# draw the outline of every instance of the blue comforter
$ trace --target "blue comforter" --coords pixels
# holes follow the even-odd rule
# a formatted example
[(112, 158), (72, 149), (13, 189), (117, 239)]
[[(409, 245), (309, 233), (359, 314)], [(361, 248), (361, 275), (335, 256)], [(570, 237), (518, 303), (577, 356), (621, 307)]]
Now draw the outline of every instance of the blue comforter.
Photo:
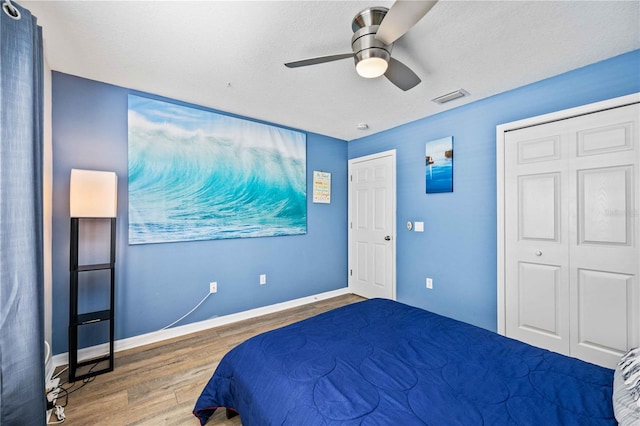
[(233, 349), (223, 358), (195, 405), (194, 413), (203, 425), (216, 408), (226, 407), (238, 412), (244, 425), (455, 425), (616, 425), (611, 402), (613, 371), (525, 344), (480, 328), (389, 300), (373, 299), (340, 308), (252, 338)]

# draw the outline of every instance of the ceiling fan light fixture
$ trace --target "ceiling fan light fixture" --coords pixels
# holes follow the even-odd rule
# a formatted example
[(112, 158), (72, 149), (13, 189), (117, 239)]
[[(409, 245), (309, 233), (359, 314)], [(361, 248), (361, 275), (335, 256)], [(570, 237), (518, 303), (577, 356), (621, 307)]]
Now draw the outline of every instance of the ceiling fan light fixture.
[(368, 78), (376, 78), (382, 76), (386, 71), (388, 64), (384, 59), (375, 57), (371, 57), (363, 60), (359, 62), (356, 66), (356, 70), (361, 77)]
[(355, 57), (357, 73), (362, 77), (367, 78), (376, 78), (381, 76), (386, 72), (390, 58), (389, 54), (385, 49), (371, 48), (373, 49), (368, 49), (358, 52)]

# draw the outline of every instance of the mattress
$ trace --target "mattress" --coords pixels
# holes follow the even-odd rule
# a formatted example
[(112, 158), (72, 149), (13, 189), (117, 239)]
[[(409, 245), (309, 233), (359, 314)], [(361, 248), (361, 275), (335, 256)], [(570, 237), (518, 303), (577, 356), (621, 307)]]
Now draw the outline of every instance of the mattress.
[(258, 335), (237, 346), (224, 356), (196, 403), (193, 413), (204, 424), (216, 408), (225, 407), (240, 414), (243, 425), (581, 425), (616, 425), (612, 405), (613, 370), (608, 369), (528, 345), (480, 328), (413, 307), (385, 299), (373, 299), (339, 308), (279, 329)]

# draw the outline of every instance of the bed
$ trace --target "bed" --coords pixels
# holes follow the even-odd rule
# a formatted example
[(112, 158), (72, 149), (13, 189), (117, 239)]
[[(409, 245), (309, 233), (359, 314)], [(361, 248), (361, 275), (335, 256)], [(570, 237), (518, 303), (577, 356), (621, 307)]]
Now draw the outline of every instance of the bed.
[(534, 425), (616, 425), (612, 404), (612, 388), (614, 371), (522, 343), (483, 329), (423, 310), (385, 299), (372, 299), (339, 308), (282, 328), (258, 335), (237, 346), (224, 356), (196, 403), (193, 413), (203, 426), (215, 410), (222, 407), (240, 414), (243, 425)]

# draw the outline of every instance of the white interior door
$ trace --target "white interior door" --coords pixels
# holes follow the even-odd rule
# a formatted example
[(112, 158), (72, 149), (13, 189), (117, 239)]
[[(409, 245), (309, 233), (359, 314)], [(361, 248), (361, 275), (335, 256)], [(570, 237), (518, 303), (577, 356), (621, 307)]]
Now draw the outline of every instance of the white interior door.
[(535, 126), (508, 133), (505, 138), (505, 238), (507, 249), (505, 254), (506, 276), (506, 335), (528, 343), (562, 353), (569, 353), (569, 293), (568, 210), (568, 135), (562, 133), (562, 126)]
[(380, 298), (395, 299), (395, 162), (395, 150), (354, 159), (349, 161), (349, 265), (349, 288), (352, 293), (368, 298)]
[(572, 160), (570, 164), (570, 190), (576, 195), (569, 219), (571, 232), (570, 239), (571, 266), (570, 271), (571, 337), (571, 355), (596, 363), (613, 367), (627, 350), (640, 344), (640, 305), (638, 279), (640, 252), (638, 248), (638, 188), (639, 144), (640, 106), (637, 104), (583, 116), (572, 119)]
[(640, 344), (640, 295), (638, 279), (640, 255), (638, 247), (639, 232), (638, 167), (640, 163), (640, 107), (637, 103), (507, 132), (504, 137), (504, 276), (505, 332), (507, 336), (612, 368), (626, 350)]

